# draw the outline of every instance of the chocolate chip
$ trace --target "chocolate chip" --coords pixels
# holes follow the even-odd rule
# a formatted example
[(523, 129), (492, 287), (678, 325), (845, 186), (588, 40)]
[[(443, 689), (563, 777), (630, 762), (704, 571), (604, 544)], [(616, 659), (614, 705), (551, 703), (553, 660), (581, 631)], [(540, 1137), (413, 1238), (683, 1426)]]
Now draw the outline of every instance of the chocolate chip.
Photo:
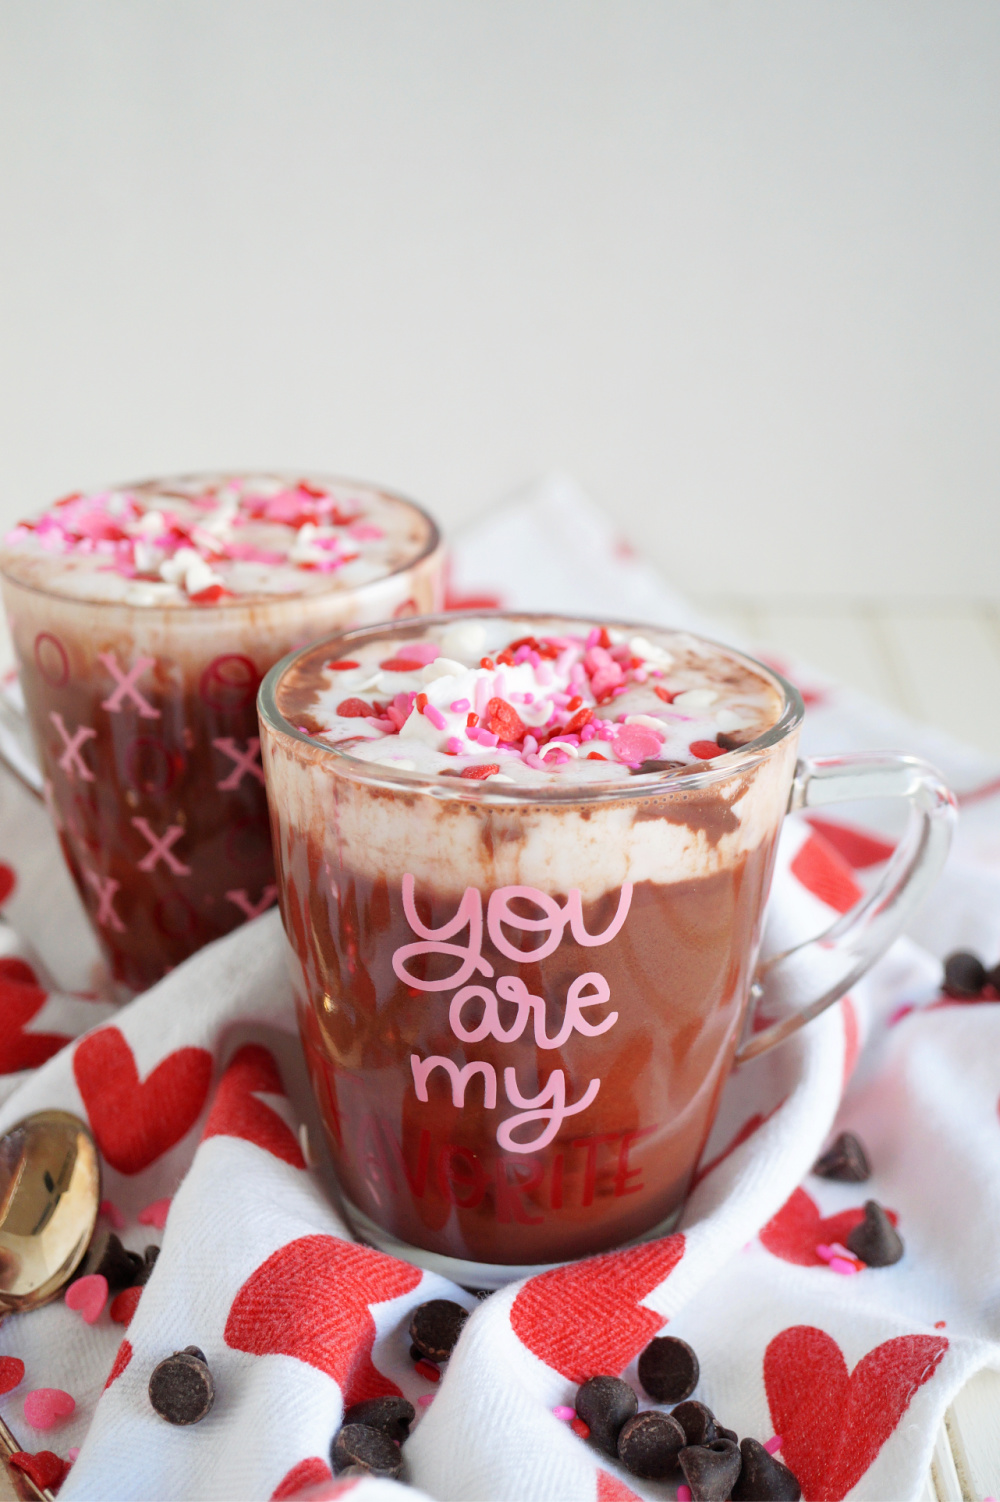
[(630, 1386), (619, 1378), (608, 1375), (597, 1375), (586, 1382), (576, 1391), (575, 1406), (577, 1415), (589, 1427), (591, 1440), (609, 1456), (616, 1456), (618, 1438), (626, 1422), (636, 1414), (638, 1405), (636, 1394)]
[(898, 1262), (904, 1253), (904, 1243), (884, 1210), (874, 1199), (865, 1202), (865, 1220), (855, 1227), (846, 1238), (846, 1247), (870, 1267), (888, 1266)]
[(737, 1432), (722, 1426), (717, 1425), (717, 1434), (719, 1439), (726, 1439), (738, 1444), (739, 1442)]
[(641, 1353), (638, 1362), (638, 1378), (645, 1392), (657, 1402), (675, 1404), (685, 1399), (694, 1391), (699, 1379), (699, 1363), (694, 1350), (680, 1338), (666, 1336), (654, 1338)]
[(638, 768), (633, 770), (632, 775), (643, 775), (656, 772), (671, 771), (686, 765), (685, 761), (656, 759), (649, 759), (642, 762)]
[(947, 956), (944, 966), (944, 990), (950, 996), (957, 999), (969, 999), (979, 997), (987, 981), (987, 973), (980, 959), (972, 953), (960, 951)]
[(409, 1354), (412, 1361), (416, 1363), (425, 1359), (422, 1353), (416, 1345), (411, 1345)]
[(680, 1451), (679, 1462), (691, 1492), (692, 1502), (726, 1502), (740, 1473), (742, 1463), (740, 1450), (731, 1440), (717, 1439), (705, 1445), (685, 1447)]
[(670, 1416), (652, 1410), (636, 1414), (622, 1428), (618, 1438), (617, 1455), (623, 1465), (633, 1474), (644, 1479), (657, 1480), (665, 1478), (676, 1469), (679, 1454), (684, 1445), (684, 1431)]
[(390, 1438), (379, 1430), (360, 1423), (350, 1423), (343, 1426), (335, 1438), (331, 1450), (331, 1461), (334, 1472), (338, 1475), (355, 1466), (360, 1467), (365, 1473), (396, 1480), (401, 1474), (403, 1462), (399, 1446)]
[(160, 1249), (155, 1245), (146, 1246), (144, 1257), (141, 1261), (133, 1280), (133, 1286), (145, 1286), (153, 1271)]
[(92, 1242), (80, 1274), (98, 1274), (105, 1277), (110, 1292), (117, 1292), (131, 1285), (134, 1281), (137, 1265), (142, 1266), (142, 1259), (124, 1247), (119, 1237), (112, 1231), (103, 1231)]
[(793, 1473), (779, 1461), (757, 1440), (746, 1438), (739, 1444), (743, 1467), (731, 1493), (732, 1502), (797, 1502), (801, 1495), (801, 1488)]
[(681, 1426), (688, 1446), (703, 1446), (717, 1439), (718, 1430), (713, 1414), (707, 1406), (698, 1401), (690, 1400), (681, 1403), (673, 1409), (672, 1416)]
[(177, 1352), (160, 1362), (154, 1369), (150, 1377), (148, 1389), (151, 1405), (167, 1422), (177, 1425), (187, 1425), (197, 1423), (208, 1414), (214, 1401), (214, 1383), (203, 1353), (195, 1346)]
[(812, 1174), (826, 1178), (844, 1182), (864, 1182), (871, 1176), (871, 1168), (865, 1149), (856, 1135), (848, 1131), (843, 1131), (813, 1165)]
[(1000, 963), (997, 963), (987, 974), (987, 983), (996, 991), (1000, 994)]
[(367, 1400), (353, 1405), (344, 1415), (343, 1425), (362, 1424), (379, 1431), (400, 1444), (408, 1438), (410, 1426), (415, 1417), (415, 1409), (405, 1398), (388, 1395)]
[(434, 1299), (420, 1305), (413, 1313), (409, 1328), (409, 1334), (414, 1346), (422, 1356), (436, 1362), (446, 1360), (453, 1350), (468, 1316), (468, 1311), (455, 1302), (445, 1299)]
[(753, 737), (748, 732), (732, 732), (728, 733), (720, 732), (716, 737), (716, 741), (720, 748), (727, 751), (738, 749), (749, 744)]

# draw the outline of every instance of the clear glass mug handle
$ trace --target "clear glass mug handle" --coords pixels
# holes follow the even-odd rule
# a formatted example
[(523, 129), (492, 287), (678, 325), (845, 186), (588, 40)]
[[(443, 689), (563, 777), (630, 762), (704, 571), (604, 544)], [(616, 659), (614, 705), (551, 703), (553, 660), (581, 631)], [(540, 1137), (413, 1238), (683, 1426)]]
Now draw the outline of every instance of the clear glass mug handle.
[(17, 679), (12, 675), (0, 684), (0, 761), (35, 797), (43, 798), (43, 777), (24, 710)]
[[(858, 753), (800, 760), (789, 797), (788, 812), (820, 808), (841, 802), (867, 798), (900, 797), (910, 802), (908, 825), (878, 884), (820, 936), (768, 957), (758, 967), (751, 993), (751, 1016), (761, 1002), (769, 1013), (784, 1012), (777, 1021), (745, 1037), (734, 1062), (742, 1064), (780, 1043), (839, 999), (888, 948), (939, 876), (949, 849), (957, 810), (954, 796), (933, 767), (918, 758), (888, 753)], [(804, 992), (812, 999), (793, 1004)]]

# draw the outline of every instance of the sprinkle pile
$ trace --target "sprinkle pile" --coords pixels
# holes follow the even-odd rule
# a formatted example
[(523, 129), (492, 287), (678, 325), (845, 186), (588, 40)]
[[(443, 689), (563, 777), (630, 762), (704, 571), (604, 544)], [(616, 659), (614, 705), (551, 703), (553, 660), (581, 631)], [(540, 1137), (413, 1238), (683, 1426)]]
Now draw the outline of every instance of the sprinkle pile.
[(557, 775), (578, 782), (668, 772), (713, 761), (754, 740), (777, 719), (781, 706), (777, 687), (745, 661), (721, 648), (710, 649), (681, 633), (658, 633), (670, 646), (608, 626), (579, 625), (579, 629), (519, 631), (516, 619), (459, 619), (432, 638), (363, 644), (351, 655), (321, 661), (309, 654), (283, 678), (277, 701), (300, 729), (336, 744), (356, 757), (403, 771), (499, 783), (537, 782)]
[[(36, 519), (24, 521), (6, 535), (4, 567), (31, 582), (39, 582), (38, 558), (48, 559), (53, 582), (74, 580), (68, 592), (79, 593), (82, 580), (104, 576), (101, 597), (118, 597), (130, 604), (215, 604), (238, 595), (312, 592), (336, 586), (331, 577), (346, 571), (351, 585), (387, 572), (417, 554), (429, 534), (425, 519), (409, 504), (364, 488), (276, 476), (222, 475), (197, 477), (65, 496)], [(115, 577), (124, 583), (116, 594), (113, 584)]]

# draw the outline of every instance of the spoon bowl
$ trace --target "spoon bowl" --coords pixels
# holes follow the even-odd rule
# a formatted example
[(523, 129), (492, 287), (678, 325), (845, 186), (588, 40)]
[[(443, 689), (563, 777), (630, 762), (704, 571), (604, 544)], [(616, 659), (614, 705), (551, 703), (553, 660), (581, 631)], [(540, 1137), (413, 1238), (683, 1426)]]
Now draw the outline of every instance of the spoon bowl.
[(0, 1139), (0, 1315), (33, 1309), (57, 1297), (71, 1278), (85, 1256), (94, 1231), (100, 1203), (100, 1168), (96, 1145), (86, 1125), (71, 1113), (44, 1109), (22, 1120)]

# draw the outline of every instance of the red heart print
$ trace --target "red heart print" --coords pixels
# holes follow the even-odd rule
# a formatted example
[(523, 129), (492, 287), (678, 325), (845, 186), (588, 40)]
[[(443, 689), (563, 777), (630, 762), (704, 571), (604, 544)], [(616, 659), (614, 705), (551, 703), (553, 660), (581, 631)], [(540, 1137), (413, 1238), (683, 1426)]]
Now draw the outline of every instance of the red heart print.
[(852, 869), (864, 869), (884, 862), (894, 853), (894, 845), (853, 826), (831, 821), (811, 814), (806, 820), (844, 859)]
[[(817, 1244), (846, 1243), (846, 1236), (865, 1219), (863, 1207), (854, 1207), (822, 1219), (818, 1206), (808, 1193), (800, 1187), (795, 1190), (783, 1208), (760, 1230), (760, 1239), (767, 1250), (786, 1261), (803, 1266), (825, 1266), (824, 1260), (815, 1253)], [(894, 1226), (898, 1220), (896, 1212), (889, 1210), (888, 1215)]]
[(40, 1066), (71, 1040), (66, 1034), (25, 1031), (26, 1026), (43, 1007), (47, 999), (47, 992), (38, 985), (32, 969), (25, 962), (12, 956), (0, 961), (0, 1074), (8, 1074)]
[(4, 862), (0, 862), (0, 904), (6, 901), (15, 889), (16, 883), (16, 877), (12, 868)]
[(182, 1139), (194, 1124), (203, 1107), (211, 1081), (212, 1057), (204, 1048), (184, 1047), (170, 1054), (155, 1067), (144, 1082), (140, 1080), (131, 1048), (117, 1027), (106, 1027), (85, 1037), (75, 1049), (73, 1064), (75, 1079), (101, 1152), (110, 1165), (127, 1176), (142, 1171)]
[(113, 1364), (105, 1384), (105, 1390), (110, 1387), (113, 1383), (127, 1368), (132, 1358), (133, 1350), (129, 1341), (125, 1339), (121, 1343), (115, 1356)]
[(839, 913), (844, 913), (854, 905), (862, 894), (862, 890), (854, 878), (851, 868), (840, 854), (820, 835), (814, 833), (807, 838), (792, 861), (790, 867), (791, 872), (802, 885), (820, 900)]
[(666, 1322), (665, 1317), (639, 1303), (660, 1285), (678, 1264), (684, 1252), (684, 1236), (676, 1234), (661, 1240), (545, 1272), (530, 1279), (516, 1296), (511, 1312), (511, 1325), (522, 1343), (546, 1364), (577, 1385), (598, 1374), (619, 1374)]
[(635, 1493), (618, 1478), (605, 1471), (599, 1469), (597, 1473), (597, 1483), (596, 1502), (642, 1502)]
[(255, 1270), (239, 1291), (231, 1307), (223, 1336), (231, 1348), (258, 1355), (286, 1354), (324, 1371), (341, 1387), (345, 1406), (377, 1396), (400, 1393), (395, 1384), (376, 1369), (370, 1360), (376, 1332), (369, 1306), (398, 1297), (416, 1287), (422, 1278), (420, 1270), (370, 1249), (318, 1234), (300, 1238), (279, 1249)]
[(328, 1463), (319, 1457), (310, 1457), (298, 1463), (285, 1475), (272, 1494), (270, 1502), (286, 1502), (286, 1499), (293, 1499), (307, 1488), (317, 1486), (332, 1479), (332, 1472)]
[(221, 1079), (203, 1134), (203, 1140), (221, 1135), (241, 1138), (256, 1145), (294, 1167), (302, 1169), (306, 1166), (299, 1143), (288, 1125), (266, 1103), (257, 1098), (257, 1091), (282, 1096), (286, 1094), (276, 1062), (268, 1050), (259, 1044), (247, 1044), (237, 1051)]
[(782, 1437), (782, 1461), (792, 1470), (809, 1502), (840, 1502), (871, 1466), (903, 1416), (917, 1390), (932, 1377), (949, 1344), (945, 1337), (912, 1335), (892, 1339), (867, 1352), (850, 1375), (838, 1343), (822, 1329), (798, 1325), (782, 1332), (769, 1343), (764, 1358), (764, 1377), (773, 1427)]
[(4, 1395), (17, 1387), (23, 1379), (25, 1374), (25, 1366), (23, 1361), (15, 1357), (5, 1356), (0, 1358), (0, 1396)]

